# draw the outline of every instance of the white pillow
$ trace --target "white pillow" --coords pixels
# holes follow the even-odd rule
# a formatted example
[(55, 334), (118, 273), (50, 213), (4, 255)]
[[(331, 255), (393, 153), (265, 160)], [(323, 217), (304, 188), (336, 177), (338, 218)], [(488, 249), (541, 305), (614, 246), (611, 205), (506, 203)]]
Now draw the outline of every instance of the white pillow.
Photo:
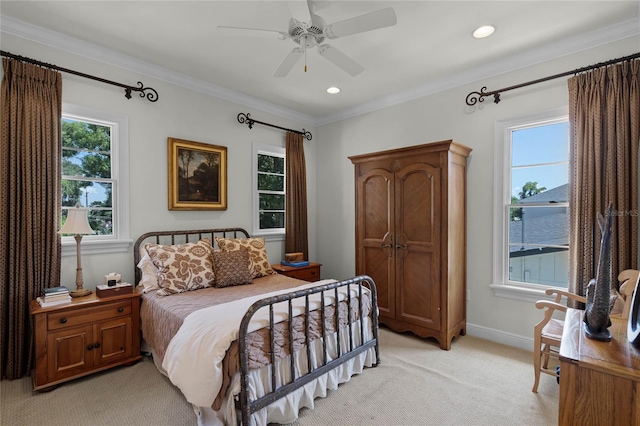
[(158, 270), (151, 260), (151, 259), (148, 253), (145, 253), (141, 259), (137, 266), (142, 272), (142, 277), (138, 285), (143, 285), (143, 293), (153, 290), (159, 289), (157, 274)]

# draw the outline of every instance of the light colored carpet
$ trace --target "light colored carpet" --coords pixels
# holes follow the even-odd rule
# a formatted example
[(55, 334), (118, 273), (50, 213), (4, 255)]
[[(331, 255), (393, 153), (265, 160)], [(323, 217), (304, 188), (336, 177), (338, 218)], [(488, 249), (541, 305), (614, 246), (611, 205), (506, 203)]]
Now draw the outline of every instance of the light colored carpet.
[[(490, 342), (470, 336), (455, 338), (451, 351), (441, 351), (434, 340), (425, 340), (406, 334), (397, 334), (383, 328), (380, 335), (382, 363), (377, 368), (368, 369), (323, 399), (315, 400), (315, 410), (303, 409), (296, 424), (304, 426), (341, 425), (557, 425), (559, 387), (553, 377), (542, 375), (538, 394), (532, 393), (533, 371), (530, 352)], [(196, 425), (195, 415), (178, 390), (158, 372), (150, 358), (134, 365), (111, 370), (66, 383), (48, 393), (32, 393), (30, 378), (0, 382), (1, 426), (32, 425), (99, 426), (116, 425)]]

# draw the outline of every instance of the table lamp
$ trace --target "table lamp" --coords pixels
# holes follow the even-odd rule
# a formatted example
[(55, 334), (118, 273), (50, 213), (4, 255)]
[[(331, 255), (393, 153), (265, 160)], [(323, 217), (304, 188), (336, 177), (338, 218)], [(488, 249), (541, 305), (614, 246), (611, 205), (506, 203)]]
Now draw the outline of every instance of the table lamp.
[(83, 234), (95, 234), (88, 221), (88, 208), (81, 208), (79, 204), (76, 204), (75, 208), (69, 208), (66, 222), (60, 230), (59, 234), (75, 234), (74, 239), (75, 237), (77, 248), (76, 290), (70, 292), (71, 297), (79, 297), (86, 296), (92, 293), (92, 291), (83, 288), (83, 279), (81, 263), (81, 242)]

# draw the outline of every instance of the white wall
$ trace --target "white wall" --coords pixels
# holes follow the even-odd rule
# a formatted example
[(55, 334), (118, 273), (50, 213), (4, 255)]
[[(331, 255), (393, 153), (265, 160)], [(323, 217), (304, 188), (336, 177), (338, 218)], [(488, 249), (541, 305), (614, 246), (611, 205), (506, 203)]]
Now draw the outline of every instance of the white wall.
[(496, 105), (490, 97), (481, 106), (469, 107), (465, 104), (466, 95), (487, 85), (488, 91), (502, 88), (638, 52), (639, 41), (636, 37), (529, 68), (453, 89), (335, 123), (320, 126), (317, 131), (320, 140), (317, 161), (324, 166), (318, 174), (318, 209), (317, 213), (318, 239), (318, 260), (324, 264), (324, 275), (339, 278), (351, 277), (355, 272), (355, 257), (354, 168), (347, 156), (449, 139), (453, 139), (474, 149), (468, 162), (467, 251), (467, 281), (470, 297), (467, 309), (468, 332), (523, 347), (529, 346), (534, 324), (540, 319), (540, 312), (530, 303), (495, 297), (489, 286), (492, 282), (493, 152), (495, 122), (568, 105), (567, 79), (560, 79), (504, 93), (501, 102)]
[[(323, 263), (323, 277), (346, 278), (355, 274), (354, 171), (348, 156), (448, 139), (453, 139), (474, 149), (468, 161), (467, 259), (467, 280), (470, 297), (467, 310), (468, 332), (523, 347), (530, 345), (531, 331), (540, 314), (531, 303), (495, 297), (489, 286), (492, 281), (492, 224), (494, 123), (498, 121), (568, 105), (566, 79), (560, 79), (504, 93), (500, 105), (493, 104), (491, 97), (477, 107), (466, 107), (465, 96), (483, 86), (493, 90), (637, 52), (640, 40), (636, 37), (461, 87), (453, 89), (317, 128), (179, 87), (151, 78), (10, 36), (3, 35), (1, 49), (113, 80), (134, 84), (141, 81), (159, 91), (160, 101), (152, 103), (136, 97), (127, 101), (119, 88), (63, 74), (63, 101), (127, 115), (129, 119), (130, 154), (131, 238), (151, 230), (240, 226), (251, 229), (251, 141), (284, 146), (284, 134), (278, 130), (256, 125), (252, 131), (235, 121), (238, 112), (250, 112), (258, 119), (297, 129), (303, 127), (313, 133), (313, 142), (305, 141), (308, 180), (310, 259)], [(228, 210), (223, 212), (177, 212), (167, 210), (167, 136), (227, 146), (228, 150)], [(133, 281), (132, 248), (125, 254), (83, 255), (85, 287), (93, 288), (102, 281), (102, 276), (109, 271), (122, 272), (124, 280)], [(75, 274), (75, 256), (62, 258), (62, 284), (73, 286)], [(273, 262), (280, 261), (283, 251), (283, 242), (268, 244), (269, 256)]]
[[(237, 114), (249, 112), (256, 119), (295, 129), (305, 128), (313, 134), (313, 140), (304, 142), (307, 165), (309, 225), (309, 250), (311, 259), (317, 257), (316, 240), (316, 180), (315, 159), (318, 142), (314, 127), (213, 97), (48, 47), (3, 34), (2, 50), (134, 86), (139, 81), (159, 91), (159, 100), (153, 104), (135, 94), (128, 101), (124, 96), (124, 89), (63, 73), (63, 102), (99, 109), (128, 116), (129, 126), (130, 186), (130, 227), (132, 240), (145, 232), (157, 230), (197, 229), (240, 226), (251, 232), (252, 218), (251, 165), (253, 141), (278, 146), (285, 146), (285, 135), (283, 131), (256, 124), (251, 130), (245, 125), (237, 122)], [(228, 161), (228, 209), (224, 211), (169, 211), (167, 207), (167, 137), (172, 137), (226, 146)], [(103, 281), (103, 275), (113, 271), (120, 272), (124, 281), (134, 282), (133, 248), (126, 253), (83, 255), (82, 262), (85, 288), (92, 289)], [(62, 259), (61, 284), (75, 288), (76, 253)], [(267, 250), (271, 261), (278, 262), (283, 258), (284, 241), (268, 242)]]

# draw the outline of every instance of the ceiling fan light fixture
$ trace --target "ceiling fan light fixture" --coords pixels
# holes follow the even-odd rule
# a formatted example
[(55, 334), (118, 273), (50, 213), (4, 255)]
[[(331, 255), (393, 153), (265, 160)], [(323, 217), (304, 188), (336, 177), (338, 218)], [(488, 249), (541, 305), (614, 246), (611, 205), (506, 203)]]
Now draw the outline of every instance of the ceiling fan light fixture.
[(337, 94), (341, 92), (341, 90), (340, 88), (336, 86), (331, 86), (333, 87), (329, 87), (326, 91), (330, 94)]
[(491, 35), (495, 32), (495, 27), (491, 25), (485, 25), (476, 29), (473, 33), (473, 37), (478, 39), (485, 38)]

